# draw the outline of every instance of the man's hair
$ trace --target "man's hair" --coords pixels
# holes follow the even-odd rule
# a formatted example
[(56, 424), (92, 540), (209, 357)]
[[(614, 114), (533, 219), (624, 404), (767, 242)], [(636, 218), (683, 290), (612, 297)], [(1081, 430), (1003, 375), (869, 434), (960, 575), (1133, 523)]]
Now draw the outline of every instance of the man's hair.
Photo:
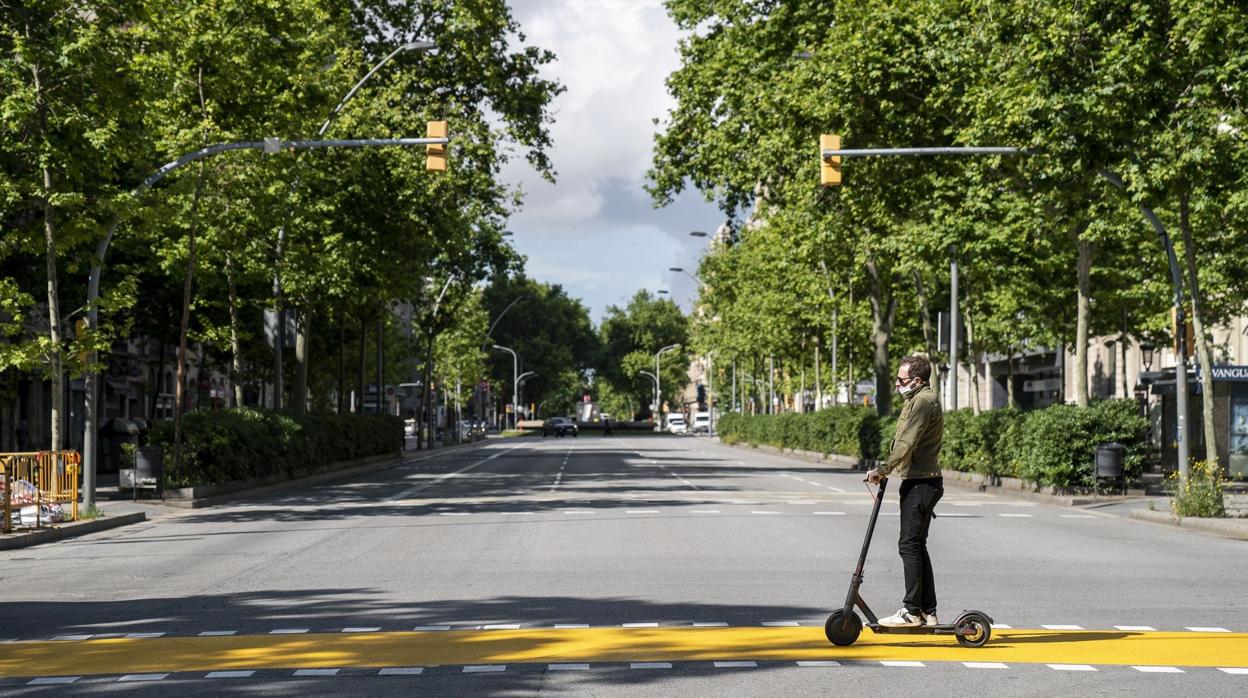
[(908, 367), (908, 372), (911, 377), (919, 376), (925, 384), (930, 382), (931, 368), (931, 364), (927, 358), (921, 355), (916, 354), (905, 357), (901, 362), (899, 369), (902, 367)]

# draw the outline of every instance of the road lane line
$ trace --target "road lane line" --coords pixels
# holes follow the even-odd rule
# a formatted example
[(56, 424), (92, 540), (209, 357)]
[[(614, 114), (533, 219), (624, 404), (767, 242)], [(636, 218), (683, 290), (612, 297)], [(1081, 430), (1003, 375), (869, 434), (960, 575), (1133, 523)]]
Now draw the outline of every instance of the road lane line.
[(300, 629), (274, 629), (269, 632), (270, 635), (302, 634), (310, 633), (310, 629), (304, 628)]
[(757, 663), (754, 661), (716, 661), (712, 664), (717, 668), (753, 668), (757, 667)]
[(626, 514), (656, 514), (661, 513), (657, 510), (626, 510)]
[(442, 475), (432, 480), (426, 481), (402, 491), (385, 499), (384, 501), (396, 501), (406, 499), (412, 495), (429, 486), (457, 476), (490, 461), (500, 457), (522, 447), (518, 445), (508, 449), (504, 450), (482, 459), (453, 472)]
[(379, 676), (400, 676), (421, 675), (424, 671), (424, 667), (392, 667), (379, 669)]
[(225, 631), (205, 631), (197, 634), (202, 637), (227, 636), (231, 636), (237, 634), (237, 631), (233, 630), (229, 630)]
[(585, 629), (591, 627), (587, 624), (557, 624), (552, 627), (559, 629)]
[(923, 667), (927, 666), (923, 662), (907, 660), (884, 660), (879, 662), (880, 664), (888, 667)]
[(495, 664), (493, 665), (472, 665), (463, 667), (462, 673), (478, 673), (501, 672), (505, 672), (507, 664), (501, 665)]
[(1064, 671), (1084, 671), (1093, 672), (1098, 670), (1096, 668), (1085, 664), (1048, 664), (1049, 667), (1055, 670)]
[(623, 623), (620, 627), (627, 628), (658, 628), (658, 622), (637, 622), (635, 623)]
[(521, 628), (519, 624), (491, 624), (489, 625), (483, 625), (481, 629), (486, 630), (513, 630)]
[(768, 621), (760, 623), (764, 627), (800, 627), (800, 623), (793, 621)]
[(803, 667), (838, 667), (842, 666), (840, 662), (833, 660), (801, 660), (796, 662), (797, 665)]
[(819, 516), (842, 516), (846, 515), (846, 512), (840, 511), (816, 511), (812, 514)]
[(80, 676), (60, 676), (58, 677), (42, 677), (33, 679), (25, 684), (30, 686), (43, 685), (71, 684), (80, 679)]
[(159, 681), (168, 677), (169, 673), (157, 673), (155, 674), (130, 674), (124, 675), (117, 679), (118, 682), (140, 682)]
[(1132, 668), (1138, 671), (1146, 673), (1185, 673), (1183, 670), (1176, 667), (1168, 666), (1132, 666)]
[(566, 664), (548, 664), (548, 670), (553, 671), (569, 671), (588, 670), (591, 666), (587, 663), (570, 663)]
[(1156, 631), (1156, 628), (1149, 626), (1114, 626), (1116, 630), (1129, 631)]
[(1218, 670), (1228, 674), (1237, 675), (1248, 675), (1248, 668), (1234, 667), (1219, 667)]
[(1041, 625), (1041, 627), (1047, 630), (1059, 631), (1066, 630), (1083, 630), (1085, 629), (1078, 625), (1064, 625), (1059, 624), (1055, 625)]
[(1186, 629), (1193, 632), (1212, 633), (1228, 633), (1231, 632), (1227, 629), (1219, 627), (1187, 627)]
[(339, 670), (340, 669), (335, 668), (331, 669), (304, 669), (296, 670), (292, 675), (298, 677), (317, 676), (336, 676)]
[(220, 678), (249, 678), (255, 674), (255, 670), (235, 670), (233, 671), (216, 671), (210, 672), (204, 677), (209, 679)]
[(962, 664), (968, 668), (985, 669), (1009, 669), (1008, 665), (1000, 662), (962, 662)]
[(634, 662), (629, 664), (631, 669), (672, 669), (672, 664), (667, 662)]

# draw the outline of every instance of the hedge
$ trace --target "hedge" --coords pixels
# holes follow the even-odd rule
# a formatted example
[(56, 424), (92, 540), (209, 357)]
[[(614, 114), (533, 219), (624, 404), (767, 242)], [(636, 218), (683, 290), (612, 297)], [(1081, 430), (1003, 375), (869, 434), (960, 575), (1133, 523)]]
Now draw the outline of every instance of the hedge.
[(223, 410), (196, 410), (183, 415), (181, 463), (175, 471), (169, 468), (172, 450), (173, 426), (171, 421), (153, 422), (148, 443), (163, 447), (166, 459), (165, 486), (173, 488), (250, 479), (284, 473), (290, 476), (333, 463), (399, 452), (404, 444), (403, 422), (399, 417), (355, 414), (308, 414), (300, 415), (248, 408), (234, 408)]
[(717, 432), (721, 439), (729, 443), (743, 442), (861, 458), (876, 458), (879, 452), (879, 421), (872, 409), (860, 407), (836, 406), (813, 413), (797, 413), (778, 415), (749, 415), (734, 413), (723, 415), (717, 422)]
[[(1126, 446), (1124, 472), (1128, 478), (1139, 476), (1148, 451), (1145, 436), (1148, 425), (1134, 400), (1104, 400), (1085, 408), (1063, 404), (1028, 412), (1010, 409), (988, 410), (976, 415), (968, 409), (946, 413), (941, 465), (948, 469), (1019, 478), (1039, 484), (1067, 488), (1095, 485), (1095, 449), (1100, 442), (1118, 441)], [(719, 420), (720, 437), (730, 443), (741, 442), (867, 458), (886, 457), (896, 429), (895, 416), (877, 417), (867, 408), (842, 406), (808, 414), (762, 415), (727, 414)]]

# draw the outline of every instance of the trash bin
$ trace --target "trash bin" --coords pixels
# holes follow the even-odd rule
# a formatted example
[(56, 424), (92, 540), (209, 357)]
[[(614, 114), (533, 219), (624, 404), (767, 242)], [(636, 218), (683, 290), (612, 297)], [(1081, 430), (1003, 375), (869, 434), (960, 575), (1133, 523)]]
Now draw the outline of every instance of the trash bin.
[(163, 471), (163, 450), (158, 446), (144, 446), (135, 449), (135, 464), (134, 481), (135, 489), (142, 488), (153, 488), (160, 492), (160, 484)]
[(1119, 478), (1123, 476), (1123, 472), (1125, 453), (1125, 445), (1115, 442), (1107, 442), (1098, 444), (1095, 457), (1096, 471), (1096, 478)]

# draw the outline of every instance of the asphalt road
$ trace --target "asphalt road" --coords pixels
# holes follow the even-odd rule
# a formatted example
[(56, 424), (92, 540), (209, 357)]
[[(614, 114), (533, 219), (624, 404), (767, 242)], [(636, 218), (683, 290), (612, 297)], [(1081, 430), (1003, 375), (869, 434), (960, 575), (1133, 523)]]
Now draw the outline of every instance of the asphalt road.
[[(931, 696), (974, 690), (1019, 695), (1103, 693), (1242, 695), (1248, 692), (1248, 544), (1111, 516), (948, 487), (930, 541), (944, 621), (966, 608), (982, 609), (996, 621), (994, 640), (981, 649), (959, 648), (953, 639), (865, 634), (852, 648), (835, 648), (821, 638), (824, 618), (842, 603), (873, 501), (858, 473), (722, 445), (703, 437), (587, 437), (497, 440), (342, 482), (171, 516), (114, 531), (0, 555), (0, 694), (126, 691), (197, 694), (471, 693), (476, 694), (814, 694), (849, 689)], [(887, 493), (862, 593), (880, 616), (898, 609), (902, 592), (895, 495)]]

